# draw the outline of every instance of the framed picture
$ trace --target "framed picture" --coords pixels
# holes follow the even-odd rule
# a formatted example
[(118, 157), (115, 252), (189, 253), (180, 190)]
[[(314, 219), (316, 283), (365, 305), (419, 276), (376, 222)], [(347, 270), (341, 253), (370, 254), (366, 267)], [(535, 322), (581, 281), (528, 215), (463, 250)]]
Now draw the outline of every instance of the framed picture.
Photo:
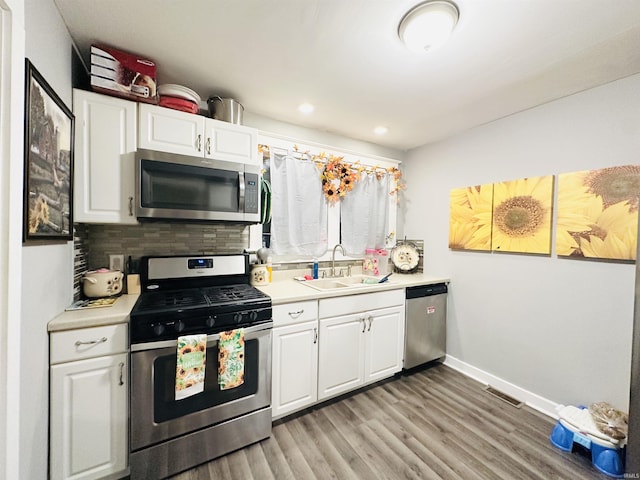
[(592, 259), (604, 261), (631, 262), (636, 261), (638, 236), (638, 208), (640, 197), (640, 165), (623, 165), (592, 170), (558, 174), (558, 187), (556, 237), (556, 252), (558, 256), (574, 259)]
[(74, 116), (28, 59), (26, 59), (25, 124), (25, 159), (24, 182), (24, 214), (23, 241), (38, 240), (73, 240), (73, 199), (72, 195), (73, 173)]

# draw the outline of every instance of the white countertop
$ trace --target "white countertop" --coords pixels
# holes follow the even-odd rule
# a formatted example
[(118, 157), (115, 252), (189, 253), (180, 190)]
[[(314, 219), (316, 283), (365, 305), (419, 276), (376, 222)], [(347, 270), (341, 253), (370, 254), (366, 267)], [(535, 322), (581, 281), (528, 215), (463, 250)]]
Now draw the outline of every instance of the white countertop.
[(112, 306), (104, 307), (66, 311), (56, 317), (48, 323), (48, 331), (51, 332), (68, 330), (123, 323), (129, 322), (129, 315), (139, 295), (121, 295)]
[(447, 277), (442, 277), (420, 273), (410, 274), (398, 274), (394, 273), (385, 283), (366, 286), (350, 287), (341, 289), (320, 291), (305, 285), (301, 282), (291, 279), (278, 280), (268, 285), (255, 287), (271, 297), (273, 306), (292, 302), (334, 297), (388, 290), (392, 290), (419, 285), (427, 285), (439, 283), (447, 283), (451, 280)]
[[(393, 274), (386, 283), (367, 286), (351, 287), (343, 289), (320, 291), (305, 285), (291, 278), (281, 278), (266, 286), (256, 287), (271, 297), (273, 306), (292, 302), (351, 295), (404, 288), (409, 286), (436, 284), (450, 281), (449, 277), (442, 277), (420, 273), (415, 274)], [(121, 295), (112, 306), (63, 312), (48, 323), (48, 331), (53, 332), (115, 324), (128, 322), (130, 313), (139, 295)]]

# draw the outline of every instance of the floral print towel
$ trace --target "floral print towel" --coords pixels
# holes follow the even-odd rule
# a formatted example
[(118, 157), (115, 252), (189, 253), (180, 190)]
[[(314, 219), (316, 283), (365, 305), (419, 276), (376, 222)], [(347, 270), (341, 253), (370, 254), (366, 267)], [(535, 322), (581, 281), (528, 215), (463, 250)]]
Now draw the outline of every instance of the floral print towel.
[(220, 339), (218, 345), (219, 352), (218, 355), (218, 382), (221, 390), (231, 389), (244, 384), (244, 329), (240, 328), (233, 330), (220, 333)]
[(175, 392), (175, 400), (181, 400), (204, 391), (206, 352), (207, 334), (194, 335), (182, 336), (178, 338), (177, 351)]

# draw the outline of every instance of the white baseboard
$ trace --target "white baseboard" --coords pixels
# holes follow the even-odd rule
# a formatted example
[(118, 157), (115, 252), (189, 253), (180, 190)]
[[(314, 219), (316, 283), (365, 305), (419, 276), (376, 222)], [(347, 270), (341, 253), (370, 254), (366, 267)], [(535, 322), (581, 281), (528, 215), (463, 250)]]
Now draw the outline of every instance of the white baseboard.
[(486, 385), (489, 385), (523, 402), (528, 406), (552, 418), (557, 419), (556, 409), (558, 404), (536, 394), (511, 383), (449, 355), (446, 355), (444, 364), (457, 371)]

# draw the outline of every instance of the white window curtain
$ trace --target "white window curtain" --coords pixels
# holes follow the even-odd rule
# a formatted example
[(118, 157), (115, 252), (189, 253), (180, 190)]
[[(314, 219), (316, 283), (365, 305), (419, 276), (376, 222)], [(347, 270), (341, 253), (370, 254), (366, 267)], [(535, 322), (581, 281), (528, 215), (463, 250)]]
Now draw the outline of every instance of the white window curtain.
[(349, 255), (363, 255), (366, 248), (384, 248), (385, 240), (387, 234), (389, 209), (389, 174), (384, 174), (379, 180), (375, 173), (363, 173), (359, 181), (355, 183), (354, 189), (341, 200), (341, 242)]
[(320, 176), (317, 168), (313, 162), (297, 159), (290, 153), (277, 153), (272, 148), (271, 155), (272, 213), (271, 234), (271, 250), (278, 255), (292, 255), (321, 256), (327, 251), (328, 243), (328, 237), (327, 204), (324, 198)]

